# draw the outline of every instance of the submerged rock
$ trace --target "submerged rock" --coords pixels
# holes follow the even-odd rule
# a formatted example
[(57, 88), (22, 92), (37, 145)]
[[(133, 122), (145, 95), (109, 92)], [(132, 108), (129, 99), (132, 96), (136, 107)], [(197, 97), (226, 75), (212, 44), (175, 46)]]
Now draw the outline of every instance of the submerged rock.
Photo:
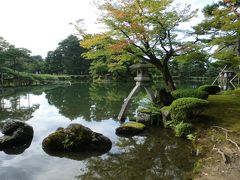
[(23, 152), (24, 152), (24, 150), (30, 146), (33, 136), (33, 130), (32, 126), (29, 125), (24, 122), (17, 120), (10, 120), (5, 123), (4, 124), (2, 128), (2, 134), (3, 132), (4, 136), (0, 137), (0, 150), (3, 150), (5, 153), (10, 154), (19, 154)]
[(116, 129), (116, 134), (121, 135), (134, 135), (140, 133), (144, 131), (146, 126), (144, 124), (136, 122), (128, 122), (121, 125), (121, 126)]
[(55, 132), (51, 134), (43, 140), (42, 145), (44, 151), (51, 155), (54, 155), (61, 156), (61, 152), (63, 157), (68, 156), (63, 154), (65, 153), (88, 151), (106, 152), (111, 149), (112, 143), (108, 138), (99, 133), (94, 132), (90, 129), (80, 124), (71, 124), (66, 128), (58, 128)]

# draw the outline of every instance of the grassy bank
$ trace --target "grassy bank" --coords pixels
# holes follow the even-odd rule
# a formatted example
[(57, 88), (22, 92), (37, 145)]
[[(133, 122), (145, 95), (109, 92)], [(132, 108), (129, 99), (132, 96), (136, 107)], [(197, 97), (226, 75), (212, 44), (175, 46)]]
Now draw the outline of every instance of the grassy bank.
[(210, 117), (215, 125), (222, 126), (236, 131), (240, 131), (240, 95), (210, 95), (208, 99), (210, 103), (209, 108), (208, 107), (204, 113), (204, 114)]
[(197, 132), (197, 139), (195, 143), (196, 150), (198, 153), (200, 158), (195, 164), (195, 170), (194, 168), (195, 177), (194, 179), (202, 180), (213, 179), (226, 179), (237, 180), (240, 175), (239, 167), (240, 161), (240, 152), (235, 144), (239, 146), (240, 140), (240, 95), (236, 93), (229, 92), (222, 95), (212, 95), (208, 98), (210, 105), (204, 113), (204, 117), (207, 119), (201, 119), (205, 122), (199, 125)]
[(41, 85), (54, 84), (58, 84), (80, 81), (85, 81), (89, 79), (87, 75), (59, 75), (41, 74), (37, 74), (22, 72), (15, 71), (11, 69), (7, 68), (2, 68), (1, 67), (0, 72), (3, 72), (3, 76), (1, 79), (0, 85), (4, 87), (24, 86), (31, 85)]

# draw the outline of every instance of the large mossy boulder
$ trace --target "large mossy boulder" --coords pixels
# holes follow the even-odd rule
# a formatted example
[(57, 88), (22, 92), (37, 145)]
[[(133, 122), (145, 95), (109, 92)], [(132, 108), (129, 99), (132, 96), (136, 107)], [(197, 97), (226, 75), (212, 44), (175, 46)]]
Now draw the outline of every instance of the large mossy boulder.
[(7, 120), (3, 125), (1, 130), (4, 135), (5, 136), (0, 137), (0, 150), (2, 150), (6, 153), (11, 154), (19, 154), (23, 152), (24, 152), (25, 149), (29, 147), (32, 141), (33, 135), (33, 130), (32, 126), (29, 125), (24, 122), (17, 120)]
[(126, 122), (116, 129), (116, 134), (119, 135), (135, 135), (140, 133), (144, 131), (146, 126), (144, 124), (136, 122)]
[(55, 132), (51, 134), (43, 140), (42, 144), (43, 150), (49, 154), (59, 153), (70, 152), (89, 152), (93, 151), (102, 152), (106, 152), (110, 150), (112, 146), (112, 142), (108, 138), (101, 134), (93, 131), (90, 129), (80, 124), (71, 124), (66, 128), (58, 128)]

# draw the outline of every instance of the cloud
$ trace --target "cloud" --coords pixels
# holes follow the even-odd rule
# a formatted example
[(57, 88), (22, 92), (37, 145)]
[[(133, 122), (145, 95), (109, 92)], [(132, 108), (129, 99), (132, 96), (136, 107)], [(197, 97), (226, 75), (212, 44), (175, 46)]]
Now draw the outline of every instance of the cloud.
[[(48, 51), (55, 49), (60, 41), (66, 38), (68, 35), (76, 33), (74, 26), (68, 24), (72, 22), (75, 22), (79, 19), (84, 19), (86, 26), (89, 31), (94, 32), (98, 31), (98, 27), (95, 23), (97, 16), (95, 7), (91, 5), (92, 0), (23, 0), (9, 0), (5, 1), (0, 1), (0, 36), (4, 37), (6, 40), (17, 47), (23, 47), (31, 50), (34, 55), (38, 55), (39, 54), (45, 57)], [(206, 0), (193, 0), (191, 1), (183, 0), (179, 3), (191, 3), (193, 6), (193, 8), (201, 8), (212, 1)]]

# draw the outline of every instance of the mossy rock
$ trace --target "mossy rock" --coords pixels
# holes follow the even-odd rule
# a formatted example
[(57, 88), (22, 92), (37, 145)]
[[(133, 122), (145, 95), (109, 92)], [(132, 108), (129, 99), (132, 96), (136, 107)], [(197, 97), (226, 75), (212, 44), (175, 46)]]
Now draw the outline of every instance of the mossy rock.
[(29, 147), (32, 141), (33, 135), (33, 127), (24, 122), (17, 120), (8, 120), (8, 121), (4, 123), (2, 129), (2, 134), (3, 132), (4, 136), (0, 137), (0, 151), (9, 152), (8, 154), (17, 154), (22, 153), (25, 149)]
[(154, 111), (150, 109), (139, 109), (137, 115), (136, 120), (137, 122), (142, 123), (146, 125), (160, 124), (159, 123), (159, 122), (162, 118), (161, 119), (161, 114), (160, 110), (158, 111)]
[(151, 114), (152, 112), (150, 109), (142, 108), (137, 110), (139, 114), (140, 113), (144, 113)]
[(56, 152), (72, 152), (91, 151), (107, 151), (111, 149), (112, 144), (110, 140), (106, 137), (99, 133), (94, 132), (90, 129), (80, 124), (71, 124), (66, 128), (58, 128), (57, 131), (51, 134), (43, 140), (42, 145), (44, 151), (50, 154), (52, 154)]
[(138, 134), (144, 131), (146, 127), (144, 124), (136, 122), (128, 122), (121, 125), (121, 126), (116, 129), (116, 134), (121, 135), (133, 135)]
[(164, 127), (166, 128), (168, 124), (169, 121), (171, 121), (170, 108), (170, 106), (165, 106), (160, 109), (162, 116), (162, 122)]

